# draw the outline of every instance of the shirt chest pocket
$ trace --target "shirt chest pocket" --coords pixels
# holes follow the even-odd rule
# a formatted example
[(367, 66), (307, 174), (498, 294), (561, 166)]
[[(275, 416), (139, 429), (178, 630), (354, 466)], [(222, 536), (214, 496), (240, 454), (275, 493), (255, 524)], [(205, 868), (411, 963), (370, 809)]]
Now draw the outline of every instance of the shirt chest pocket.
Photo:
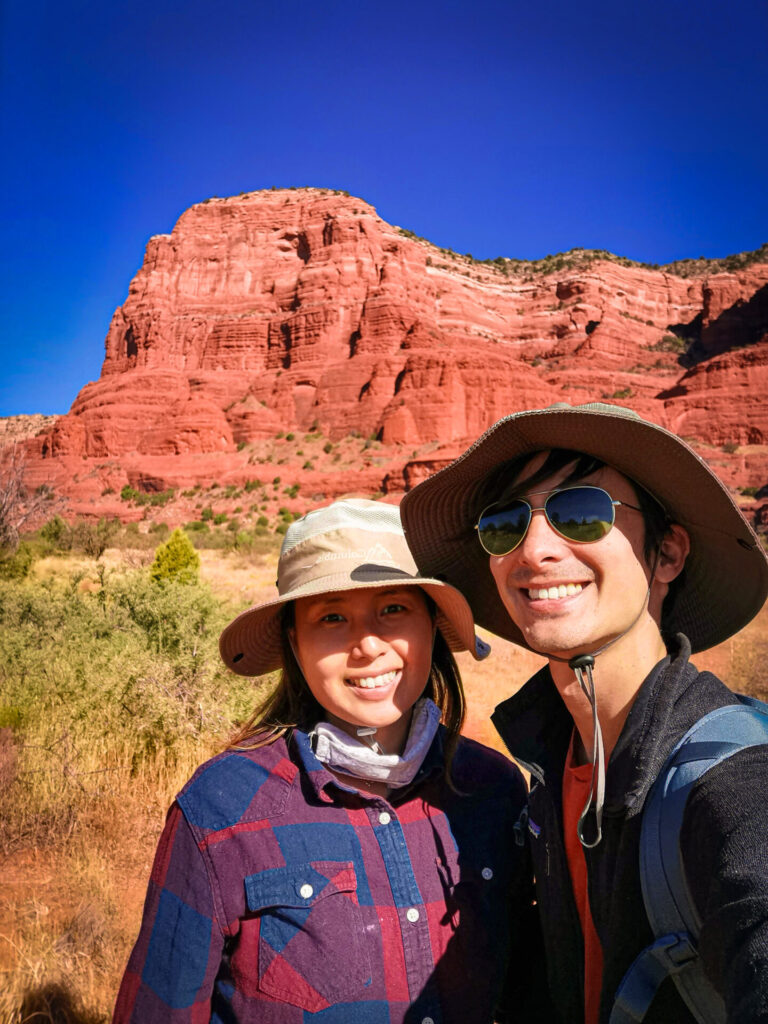
[(242, 925), (255, 924), (257, 928), (256, 957), (256, 988), (262, 994), (316, 1013), (334, 1003), (351, 1001), (360, 998), (363, 988), (370, 984), (371, 975), (357, 898), (357, 882), (353, 862), (325, 861), (299, 864), (263, 871), (245, 878), (246, 903), (252, 919)]

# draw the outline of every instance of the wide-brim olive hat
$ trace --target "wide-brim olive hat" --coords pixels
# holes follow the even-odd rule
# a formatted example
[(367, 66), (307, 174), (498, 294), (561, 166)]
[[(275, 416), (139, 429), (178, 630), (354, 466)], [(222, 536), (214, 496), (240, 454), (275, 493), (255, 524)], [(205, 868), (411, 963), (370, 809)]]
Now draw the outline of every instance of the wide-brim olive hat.
[(490, 646), (475, 636), (472, 613), (466, 598), (452, 585), (420, 574), (405, 540), (397, 506), (364, 499), (348, 499), (313, 511), (291, 524), (285, 534), (278, 565), (278, 597), (255, 606), (241, 614), (224, 629), (219, 642), (222, 659), (235, 672), (248, 676), (261, 675), (282, 667), (281, 615), (286, 604), (300, 598), (341, 591), (386, 586), (419, 586), (436, 604), (436, 623), (452, 652), (469, 650), (478, 661), (490, 652)]
[(668, 635), (681, 631), (689, 637), (693, 651), (704, 650), (728, 638), (753, 619), (768, 597), (768, 556), (724, 484), (682, 438), (626, 409), (596, 402), (576, 407), (561, 403), (546, 409), (518, 412), (497, 422), (457, 460), (406, 494), (400, 506), (406, 537), (421, 571), (460, 587), (470, 603), (476, 622), (494, 633), (523, 646), (528, 646), (504, 607), (489, 568), (489, 555), (481, 548), (475, 528), (480, 511), (481, 491), (488, 475), (503, 462), (551, 448), (569, 449), (596, 457), (646, 489), (660, 502), (673, 522), (683, 525), (690, 535), (691, 548), (674, 606), (661, 624)]

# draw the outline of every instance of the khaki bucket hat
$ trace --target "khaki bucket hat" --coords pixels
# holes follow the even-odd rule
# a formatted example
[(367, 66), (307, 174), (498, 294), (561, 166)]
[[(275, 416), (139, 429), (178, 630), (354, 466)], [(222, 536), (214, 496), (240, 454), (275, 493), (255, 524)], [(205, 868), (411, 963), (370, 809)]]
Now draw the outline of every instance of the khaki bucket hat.
[(490, 646), (475, 636), (473, 619), (469, 604), (459, 591), (445, 582), (420, 575), (405, 540), (398, 507), (370, 500), (349, 499), (312, 511), (290, 525), (285, 535), (278, 564), (278, 598), (255, 606), (239, 615), (221, 634), (219, 645), (222, 658), (229, 668), (244, 676), (262, 675), (282, 666), (281, 613), (286, 603), (305, 597), (340, 591), (384, 586), (420, 586), (437, 606), (436, 622), (451, 651), (469, 650), (478, 661), (490, 652)]
[(691, 536), (691, 549), (674, 606), (662, 624), (667, 635), (680, 631), (689, 637), (694, 652), (719, 644), (744, 626), (759, 612), (768, 595), (768, 556), (727, 489), (705, 462), (680, 437), (627, 409), (597, 402), (574, 407), (562, 402), (545, 409), (517, 412), (497, 422), (454, 462), (406, 494), (400, 506), (406, 537), (421, 571), (461, 587), (479, 625), (522, 646), (528, 646), (503, 606), (490, 572), (488, 555), (481, 547), (474, 528), (481, 510), (480, 493), (488, 474), (502, 462), (546, 449), (564, 448), (594, 456), (645, 488), (663, 505), (671, 520), (685, 527)]

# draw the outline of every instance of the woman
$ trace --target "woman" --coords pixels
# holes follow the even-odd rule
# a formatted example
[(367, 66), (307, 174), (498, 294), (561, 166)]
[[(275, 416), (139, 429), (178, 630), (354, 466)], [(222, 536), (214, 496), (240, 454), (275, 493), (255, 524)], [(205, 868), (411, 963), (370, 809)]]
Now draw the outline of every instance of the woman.
[(170, 809), (153, 867), (141, 929), (120, 989), (114, 1022), (264, 1022), (287, 1024), (316, 1020), (325, 1024), (396, 1024), (400, 1022), (482, 1024), (503, 1018), (502, 988), (515, 1020), (527, 1020), (523, 1006), (536, 963), (530, 927), (531, 887), (526, 850), (513, 829), (527, 798), (521, 773), (501, 755), (459, 736), (465, 699), (451, 650), (467, 649), (480, 659), (489, 649), (475, 637), (471, 611), (459, 591), (436, 580), (420, 578), (406, 544), (396, 506), (350, 499), (310, 513), (288, 528), (278, 564), (278, 598), (244, 612), (226, 628), (219, 643), (223, 659), (235, 672), (250, 676), (282, 668), (279, 684), (228, 749), (199, 768)]

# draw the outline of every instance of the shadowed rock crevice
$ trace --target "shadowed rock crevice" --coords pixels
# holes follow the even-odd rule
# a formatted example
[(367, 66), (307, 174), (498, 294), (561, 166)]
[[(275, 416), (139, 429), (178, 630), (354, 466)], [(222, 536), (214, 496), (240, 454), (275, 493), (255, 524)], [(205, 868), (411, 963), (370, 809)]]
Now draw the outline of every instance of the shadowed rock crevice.
[(707, 358), (735, 348), (748, 347), (768, 339), (768, 283), (757, 290), (750, 297), (740, 297), (703, 328), (700, 339), (701, 359)]
[(133, 327), (129, 326), (125, 334), (125, 339), (126, 355), (129, 360), (135, 360), (138, 353), (138, 347), (134, 335)]

